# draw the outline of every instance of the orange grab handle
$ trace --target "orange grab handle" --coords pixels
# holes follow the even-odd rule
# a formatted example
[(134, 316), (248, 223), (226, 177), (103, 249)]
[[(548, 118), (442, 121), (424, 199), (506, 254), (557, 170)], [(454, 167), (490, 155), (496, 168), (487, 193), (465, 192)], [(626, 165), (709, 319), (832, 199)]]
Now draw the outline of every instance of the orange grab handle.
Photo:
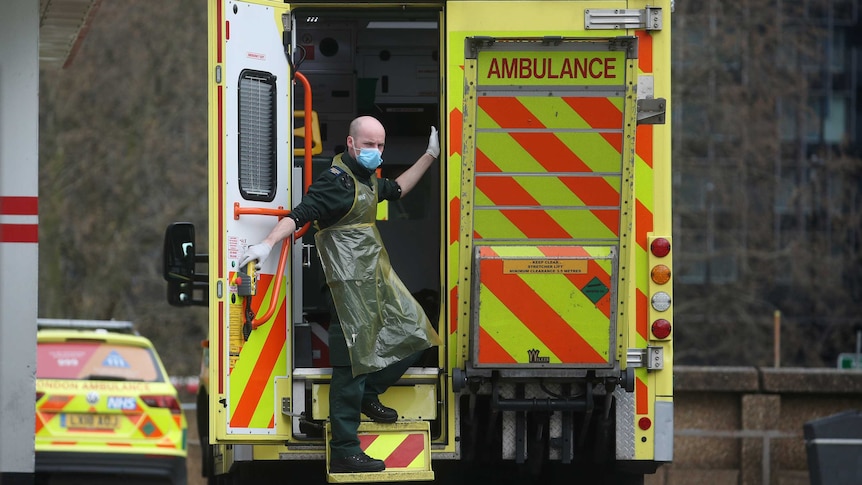
[[(312, 147), (313, 143), (312, 124), (307, 119), (304, 125), (304, 161), (303, 174), (304, 178), (303, 189), (303, 194), (307, 193), (308, 189), (312, 182)], [(305, 76), (299, 72), (295, 72), (295, 78), (301, 81), (305, 90), (304, 107), (305, 112), (309, 118), (312, 112), (312, 96), (311, 85)], [(298, 229), (294, 234), (294, 239), (301, 237), (306, 233), (310, 226), (308, 222), (303, 227)]]
[[(267, 311), (261, 317), (256, 317), (251, 321), (252, 330), (256, 329), (271, 318), (275, 312), (276, 305), (280, 294), (283, 274), (291, 244), (284, 242), (281, 249), (278, 266), (274, 278), (274, 286)], [(311, 123), (305, 122), (304, 151), (304, 189), (302, 193), (306, 193), (312, 181), (312, 127)], [(234, 213), (236, 218), (243, 213), (251, 214), (274, 215), (283, 217), (290, 212), (283, 209), (246, 208), (242, 209), (235, 205)], [(305, 113), (312, 114), (312, 100), (311, 87), (306, 77), (299, 72), (295, 72), (295, 78), (301, 81), (306, 93), (304, 104)], [(293, 235), (293, 240), (305, 234), (311, 225), (307, 222), (303, 227), (296, 230)]]

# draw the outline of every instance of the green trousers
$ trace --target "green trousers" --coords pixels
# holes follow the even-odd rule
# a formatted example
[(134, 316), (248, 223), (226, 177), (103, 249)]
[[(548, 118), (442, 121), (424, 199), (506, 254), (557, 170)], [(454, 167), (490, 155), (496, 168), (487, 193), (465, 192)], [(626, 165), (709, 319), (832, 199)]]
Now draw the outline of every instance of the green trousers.
[(330, 442), (330, 452), (332, 457), (346, 457), (362, 452), (357, 434), (361, 418), (361, 407), (363, 402), (374, 400), (387, 389), (398, 381), (408, 368), (416, 362), (422, 354), (421, 351), (407, 358), (378, 371), (353, 377), (348, 350), (341, 325), (334, 308), (330, 304), (331, 318), (329, 329), (329, 348), (332, 376), (329, 392), (330, 419), (332, 438)]

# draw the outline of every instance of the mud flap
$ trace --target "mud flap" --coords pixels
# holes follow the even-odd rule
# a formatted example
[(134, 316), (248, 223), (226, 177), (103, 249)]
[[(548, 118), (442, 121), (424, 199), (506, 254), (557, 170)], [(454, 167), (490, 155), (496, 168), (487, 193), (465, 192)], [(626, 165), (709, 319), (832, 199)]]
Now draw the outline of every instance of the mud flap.
[[(409, 481), (429, 481), (434, 479), (434, 473), (431, 468), (430, 425), (428, 421), (407, 421), (390, 424), (382, 424), (371, 422), (360, 422), (358, 433), (361, 449), (371, 457), (384, 460), (386, 468), (383, 472), (363, 473), (327, 473), (327, 482), (332, 483), (392, 482)], [(331, 439), (330, 423), (326, 423), (327, 448), (326, 459), (327, 471), (330, 464), (330, 450), (328, 444)]]

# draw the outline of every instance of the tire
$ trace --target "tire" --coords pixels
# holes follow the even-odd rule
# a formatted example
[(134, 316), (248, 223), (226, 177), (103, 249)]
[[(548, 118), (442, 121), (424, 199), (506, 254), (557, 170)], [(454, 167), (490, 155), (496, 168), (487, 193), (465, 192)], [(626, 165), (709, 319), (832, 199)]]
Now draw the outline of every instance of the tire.
[(209, 396), (204, 387), (201, 387), (198, 392), (196, 402), (196, 418), (198, 430), (198, 435), (201, 448), (201, 476), (207, 478), (208, 485), (215, 485), (216, 481), (214, 477), (214, 447), (209, 442), (208, 432), (209, 430)]

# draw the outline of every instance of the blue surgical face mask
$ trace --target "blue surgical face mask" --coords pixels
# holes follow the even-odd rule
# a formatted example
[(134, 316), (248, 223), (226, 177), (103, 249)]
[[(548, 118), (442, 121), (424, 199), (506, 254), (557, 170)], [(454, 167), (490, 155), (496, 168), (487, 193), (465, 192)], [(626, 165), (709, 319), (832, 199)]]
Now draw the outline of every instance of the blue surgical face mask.
[(373, 148), (362, 148), (356, 157), (358, 162), (364, 167), (369, 170), (376, 170), (382, 163), (381, 152)]

